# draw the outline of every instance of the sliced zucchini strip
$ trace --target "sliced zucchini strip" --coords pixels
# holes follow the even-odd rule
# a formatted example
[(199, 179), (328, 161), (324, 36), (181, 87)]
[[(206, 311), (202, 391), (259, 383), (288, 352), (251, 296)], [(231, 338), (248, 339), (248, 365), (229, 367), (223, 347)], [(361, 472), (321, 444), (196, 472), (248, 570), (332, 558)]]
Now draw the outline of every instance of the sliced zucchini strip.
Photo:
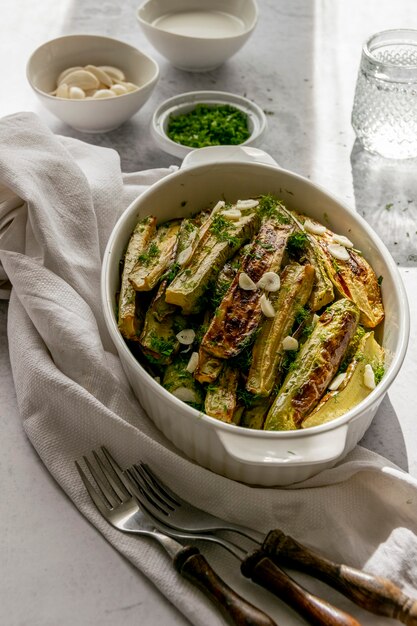
[(246, 389), (252, 393), (262, 396), (269, 396), (276, 384), (276, 379), (279, 365), (284, 352), (282, 343), (284, 338), (290, 334), (298, 312), (306, 303), (310, 295), (313, 285), (315, 272), (312, 265), (302, 266), (296, 263), (287, 265), (281, 275), (281, 286), (279, 291), (271, 296), (271, 301), (276, 312), (275, 317), (266, 319), (263, 324), (254, 344), (252, 355), (252, 361), (246, 385)]
[(137, 291), (151, 291), (156, 285), (171, 263), (176, 248), (180, 226), (180, 220), (172, 220), (158, 227), (156, 235), (149, 244), (144, 253), (139, 255), (136, 262), (129, 275), (129, 280), (133, 287)]
[(118, 315), (118, 326), (123, 336), (127, 339), (135, 339), (140, 329), (136, 309), (136, 292), (131, 284), (129, 280), (129, 276), (140, 255), (144, 253), (151, 239), (155, 235), (156, 229), (156, 218), (148, 216), (146, 218), (139, 220), (129, 241), (125, 255), (120, 289)]
[(261, 305), (261, 299), (263, 292), (261, 288), (250, 289), (242, 288), (241, 276), (246, 275), (252, 283), (256, 284), (266, 272), (279, 272), (288, 238), (293, 229), (292, 225), (286, 224), (274, 219), (268, 219), (263, 222), (252, 247), (242, 263), (242, 271), (237, 274), (220, 304), (202, 341), (202, 347), (209, 353), (216, 357), (225, 359), (236, 356), (245, 346), (258, 327), (263, 317)]
[(342, 299), (330, 305), (320, 317), (312, 333), (300, 350), (294, 362), (293, 367), (286, 377), (267, 416), (264, 428), (270, 430), (291, 430), (299, 428), (305, 416), (313, 410), (320, 400), (337, 371), (349, 344), (357, 328), (359, 317), (359, 311), (356, 305), (348, 299)]
[(307, 428), (323, 424), (339, 417), (355, 406), (369, 395), (371, 391), (364, 383), (365, 366), (369, 363), (374, 371), (378, 371), (384, 364), (384, 350), (377, 342), (374, 337), (374, 332), (370, 331), (363, 336), (356, 352), (346, 371), (346, 376), (343, 382), (337, 390), (328, 392), (322, 399), (315, 409), (302, 421), (302, 428)]
[(216, 383), (209, 386), (207, 392), (205, 400), (205, 413), (210, 416), (225, 422), (231, 423), (237, 407), (237, 398), (236, 394), (239, 378), (239, 371), (227, 365), (225, 365)]

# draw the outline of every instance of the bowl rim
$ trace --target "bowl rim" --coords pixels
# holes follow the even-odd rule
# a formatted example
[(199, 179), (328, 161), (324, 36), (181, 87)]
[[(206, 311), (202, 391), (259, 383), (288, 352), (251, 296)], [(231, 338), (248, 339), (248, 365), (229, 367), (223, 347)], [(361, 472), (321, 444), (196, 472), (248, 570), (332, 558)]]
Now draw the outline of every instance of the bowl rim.
[[(215, 38), (202, 37), (197, 35), (190, 35), (167, 31), (156, 26), (141, 16), (140, 13), (147, 5), (151, 4), (154, 0), (146, 0), (139, 5), (136, 11), (136, 15), (137, 19), (141, 25), (157, 33), (164, 33), (169, 36), (185, 40), (211, 41), (216, 42), (223, 40), (226, 41), (237, 39), (248, 35), (254, 30), (259, 18), (259, 9), (256, 0), (249, 0), (250, 3), (254, 11), (254, 15), (252, 21), (247, 25), (243, 31), (232, 35)], [(168, 9), (165, 13), (159, 13), (158, 18), (170, 12)], [(206, 8), (210, 9), (210, 4), (208, 4)], [(233, 13), (234, 18), (239, 16)], [(175, 11), (176, 13), (182, 11)]]
[(109, 102), (114, 102), (114, 98), (92, 99), (72, 99), (53, 96), (37, 87), (33, 81), (30, 72), (30, 66), (36, 54), (51, 44), (65, 40), (74, 38), (87, 39), (93, 39), (113, 42), (129, 49), (139, 55), (153, 67), (154, 73), (152, 77), (145, 83), (139, 86), (137, 90), (114, 97), (123, 98), (133, 96), (144, 89), (154, 84), (159, 79), (160, 69), (158, 63), (148, 54), (137, 48), (131, 44), (119, 39), (98, 34), (78, 33), (74, 33), (48, 40), (36, 48), (30, 55), (26, 64), (26, 77), (30, 85), (34, 91), (42, 96), (53, 101), (81, 103), (97, 103), (102, 103), (98, 106), (109, 106)]
[(181, 113), (182, 109), (189, 107), (193, 108), (198, 104), (220, 105), (227, 104), (236, 108), (245, 113), (254, 126), (249, 138), (238, 146), (251, 146), (259, 144), (267, 129), (267, 119), (265, 113), (258, 104), (244, 96), (219, 90), (198, 90), (178, 94), (165, 100), (158, 105), (152, 116), (151, 129), (152, 134), (159, 148), (176, 157), (183, 158), (192, 151), (199, 149), (180, 144), (170, 139), (165, 131), (164, 124), (172, 113)]
[[(146, 385), (163, 398), (192, 419), (200, 419), (217, 429), (251, 438), (273, 440), (277, 438), (288, 440), (311, 436), (338, 429), (346, 424), (359, 418), (379, 400), (383, 397), (396, 377), (405, 358), (410, 334), (410, 316), (408, 300), (403, 282), (394, 260), (383, 242), (363, 217), (354, 211), (342, 200), (322, 186), (290, 170), (265, 163), (244, 163), (237, 159), (221, 163), (200, 164), (179, 170), (153, 184), (132, 202), (118, 219), (111, 233), (104, 253), (101, 272), (101, 300), (107, 329), (118, 352), (119, 348), (137, 371), (142, 383)], [(340, 207), (342, 211), (353, 219), (377, 247), (393, 279), (399, 301), (401, 305), (398, 325), (399, 331), (398, 346), (387, 373), (376, 387), (365, 399), (341, 416), (323, 424), (304, 429), (283, 431), (256, 430), (220, 421), (182, 402), (165, 389), (145, 370), (129, 349), (118, 328), (107, 282), (114, 243), (120, 230), (131, 215), (144, 200), (154, 192), (155, 185), (161, 186), (168, 185), (172, 179), (193, 171), (212, 167), (219, 165), (249, 165), (255, 169), (260, 168), (274, 171), (278, 170), (293, 178), (296, 183), (306, 184), (323, 193)]]

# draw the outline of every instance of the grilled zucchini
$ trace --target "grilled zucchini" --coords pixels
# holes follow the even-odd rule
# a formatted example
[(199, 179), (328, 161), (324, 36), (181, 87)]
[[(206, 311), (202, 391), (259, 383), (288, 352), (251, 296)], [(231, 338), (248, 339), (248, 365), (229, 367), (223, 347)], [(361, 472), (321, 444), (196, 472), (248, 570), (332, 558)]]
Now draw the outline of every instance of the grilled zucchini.
[(163, 387), (179, 399), (197, 408), (202, 408), (204, 396), (202, 388), (187, 369), (188, 361), (185, 359), (180, 359), (173, 363), (167, 366), (165, 370), (162, 382)]
[(218, 377), (223, 367), (224, 361), (209, 354), (202, 348), (200, 348), (199, 353), (199, 358), (197, 367), (194, 373), (195, 378), (201, 383), (213, 383)]
[(216, 383), (209, 386), (207, 392), (205, 400), (205, 413), (210, 416), (214, 417), (219, 420), (231, 423), (237, 406), (237, 398), (236, 393), (238, 384), (239, 376), (238, 370), (228, 365), (225, 365)]
[(123, 336), (127, 339), (136, 339), (137, 335), (140, 330), (140, 326), (136, 310), (136, 292), (131, 284), (129, 280), (129, 276), (140, 255), (143, 254), (149, 243), (156, 231), (156, 218), (150, 216), (143, 219), (139, 220), (129, 241), (125, 255), (124, 260), (119, 298), (118, 317), (118, 326)]
[(346, 299), (342, 299), (330, 305), (320, 317), (312, 333), (300, 350), (294, 363), (294, 367), (287, 375), (281, 387), (267, 416), (264, 428), (268, 430), (290, 430), (300, 428), (303, 420), (307, 414), (311, 412), (318, 403), (338, 369), (351, 339), (357, 328), (359, 317), (359, 310), (354, 303)]
[(383, 368), (384, 360), (384, 352), (382, 348), (375, 340), (373, 330), (363, 336), (360, 342), (357, 350), (352, 360), (347, 369), (345, 379), (337, 390), (328, 392), (322, 399), (315, 409), (305, 418), (301, 424), (302, 428), (306, 428), (319, 425), (332, 420), (342, 415), (355, 406), (369, 395), (371, 389), (365, 385), (364, 377), (366, 364), (370, 364), (374, 372), (378, 372)]
[(185, 328), (187, 323), (184, 317), (180, 313), (178, 308), (178, 313), (170, 313), (161, 317), (160, 313), (160, 309), (164, 307), (165, 280), (160, 286), (147, 311), (145, 317), (143, 329), (140, 335), (139, 340), (140, 345), (143, 352), (151, 361), (161, 365), (166, 365), (172, 362), (175, 355), (178, 352), (180, 345), (176, 336), (179, 331)]
[[(384, 314), (378, 282), (372, 269), (346, 238), (338, 237), (324, 226), (286, 207), (277, 198), (267, 195), (230, 204), (221, 201), (210, 211), (202, 211), (191, 218), (171, 221), (156, 228), (155, 218), (149, 217), (138, 224), (128, 245), (121, 282), (118, 324), (132, 351), (152, 376), (162, 378), (162, 384), (178, 398), (223, 421), (255, 429), (285, 430), (303, 428), (328, 421), (347, 411), (364, 397), (378, 380), (383, 361), (383, 351), (370, 330), (382, 320)], [(333, 241), (339, 244), (338, 251), (330, 246)], [(334, 380), (335, 372), (346, 376)], [(338, 254), (346, 261), (334, 259)]]
[(246, 389), (252, 393), (262, 396), (269, 396), (275, 386), (279, 363), (283, 355), (282, 340), (289, 335), (298, 312), (306, 303), (310, 295), (314, 280), (314, 268), (310, 265), (289, 264), (282, 273), (280, 290), (275, 294), (271, 294), (271, 301), (276, 311), (275, 317), (266, 319), (263, 323), (260, 331), (255, 341), (252, 354), (252, 361), (246, 385)]
[[(240, 288), (240, 271), (235, 277), (214, 316), (207, 332), (202, 341), (202, 346), (209, 354), (224, 359), (236, 356), (242, 350), (258, 327), (263, 316), (260, 301), (262, 291), (259, 287), (251, 290)], [(256, 284), (266, 272), (279, 272), (287, 241), (293, 229), (291, 225), (272, 218), (263, 222), (252, 247), (242, 263), (242, 271)]]
[(375, 328), (384, 319), (384, 312), (380, 287), (376, 274), (364, 257), (352, 248), (346, 248), (349, 257), (346, 261), (337, 259), (332, 256), (330, 245), (335, 243), (333, 232), (327, 229), (322, 235), (311, 235), (317, 242), (326, 271), (338, 293), (341, 297), (348, 298), (356, 304), (360, 311), (360, 323), (368, 328)]
[(168, 267), (172, 263), (172, 259), (177, 243), (180, 226), (180, 220), (173, 220), (158, 227), (156, 234), (145, 251), (139, 255), (136, 263), (129, 274), (129, 280), (133, 287), (137, 291), (151, 291), (156, 285)]
[(242, 245), (251, 239), (259, 224), (259, 217), (255, 211), (242, 213), (240, 218), (233, 220), (227, 217), (226, 208), (221, 208), (202, 225), (200, 234), (192, 255), (185, 269), (181, 270), (166, 290), (166, 301), (181, 307), (185, 314), (198, 313), (205, 303), (200, 299), (209, 285), (217, 276), (226, 261), (231, 258)]

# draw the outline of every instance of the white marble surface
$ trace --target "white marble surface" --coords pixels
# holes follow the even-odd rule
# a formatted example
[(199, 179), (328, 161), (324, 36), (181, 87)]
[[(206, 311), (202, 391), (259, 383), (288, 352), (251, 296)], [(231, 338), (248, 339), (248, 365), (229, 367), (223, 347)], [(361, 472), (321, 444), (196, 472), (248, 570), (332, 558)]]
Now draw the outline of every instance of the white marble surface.
[[(2, 70), (0, 116), (26, 109), (36, 111), (55, 132), (118, 149), (125, 172), (179, 162), (155, 148), (149, 133), (150, 115), (157, 104), (168, 96), (195, 89), (218, 89), (247, 95), (268, 112), (269, 131), (263, 146), (280, 164), (322, 184), (365, 216), (387, 243), (401, 270), (410, 298), (412, 326), (409, 350), (404, 366), (362, 443), (417, 476), (417, 455), (415, 435), (417, 320), (417, 186), (414, 162), (388, 162), (364, 153), (354, 143), (350, 114), (362, 40), (382, 28), (417, 26), (417, 10), (414, 0), (367, 0), (259, 0), (260, 20), (252, 39), (235, 57), (218, 70), (204, 74), (189, 74), (173, 68), (154, 51), (141, 34), (135, 20), (136, 3), (132, 0), (118, 3), (107, 0), (40, 0), (36, 2), (3, 0), (0, 24), (0, 61)], [(0, 483), (1, 487), (0, 540), (0, 623), (9, 626), (69, 626), (187, 624), (183, 617), (81, 517), (44, 468), (24, 434), (17, 409), (7, 349), (7, 303), (0, 302)], [(60, 123), (40, 108), (25, 79), (25, 62), (34, 48), (49, 38), (76, 32), (104, 33), (137, 45), (154, 56), (161, 66), (161, 79), (152, 97), (139, 114), (117, 131), (101, 135), (81, 135)]]

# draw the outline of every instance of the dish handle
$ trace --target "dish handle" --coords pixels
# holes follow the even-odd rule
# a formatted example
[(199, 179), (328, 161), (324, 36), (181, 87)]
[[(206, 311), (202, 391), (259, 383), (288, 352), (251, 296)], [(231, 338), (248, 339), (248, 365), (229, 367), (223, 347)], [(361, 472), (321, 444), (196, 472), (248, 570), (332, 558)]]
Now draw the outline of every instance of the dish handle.
[(345, 450), (348, 430), (348, 424), (343, 424), (339, 427), (323, 432), (308, 432), (308, 429), (301, 431), (294, 431), (295, 436), (291, 437), (289, 432), (283, 433), (285, 436), (279, 439), (268, 436), (273, 433), (261, 433), (266, 436), (256, 436), (256, 431), (251, 430), (249, 437), (237, 431), (223, 430), (217, 429), (217, 434), (221, 443), (229, 455), (238, 461), (248, 464), (257, 464), (261, 463), (269, 466), (300, 465), (328, 462), (342, 456)]
[(213, 163), (236, 162), (244, 162), (261, 163), (274, 166), (279, 168), (278, 162), (267, 153), (257, 148), (242, 145), (240, 146), (212, 146), (196, 149), (186, 155), (181, 165), (181, 169), (187, 169), (191, 167)]

